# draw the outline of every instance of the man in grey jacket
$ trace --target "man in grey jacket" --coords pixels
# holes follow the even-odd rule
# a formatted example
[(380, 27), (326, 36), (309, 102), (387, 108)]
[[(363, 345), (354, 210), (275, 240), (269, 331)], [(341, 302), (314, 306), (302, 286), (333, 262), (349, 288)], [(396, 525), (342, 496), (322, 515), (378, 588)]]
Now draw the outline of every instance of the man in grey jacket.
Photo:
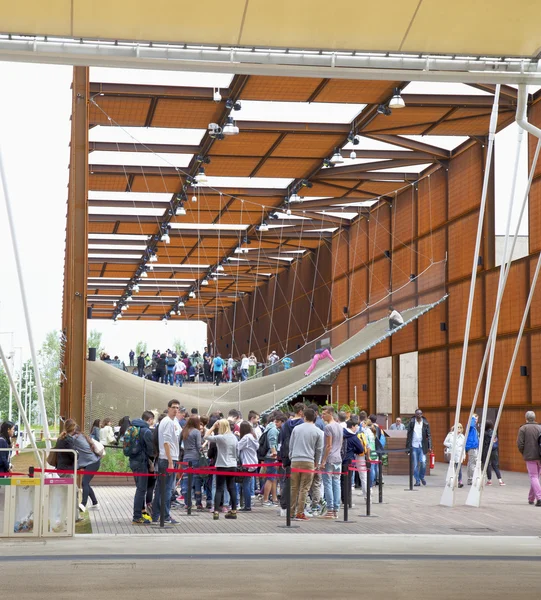
[(539, 480), (541, 473), (541, 459), (539, 447), (539, 438), (541, 434), (541, 425), (536, 423), (536, 414), (532, 411), (527, 411), (525, 415), (526, 423), (520, 427), (518, 434), (517, 443), (518, 448), (524, 458), (530, 479), (530, 488), (528, 498), (529, 504), (541, 507), (541, 485)]
[(304, 511), (306, 497), (312, 482), (314, 467), (320, 462), (323, 446), (323, 432), (315, 426), (316, 415), (313, 409), (305, 409), (304, 414), (305, 422), (295, 427), (292, 431), (289, 446), (289, 457), (291, 461), (291, 512), (295, 520), (309, 520)]

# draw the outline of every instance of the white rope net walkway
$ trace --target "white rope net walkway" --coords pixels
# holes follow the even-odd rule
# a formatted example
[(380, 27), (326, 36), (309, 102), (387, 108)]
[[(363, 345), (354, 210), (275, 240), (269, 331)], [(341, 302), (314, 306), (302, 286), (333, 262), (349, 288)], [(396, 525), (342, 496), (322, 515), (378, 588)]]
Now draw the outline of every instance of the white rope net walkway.
[[(292, 401), (296, 397), (317, 384), (324, 383), (327, 378), (370, 349), (408, 325), (446, 299), (445, 286), (445, 260), (431, 265), (422, 273), (400, 288), (385, 296), (357, 315), (347, 320), (290, 355), (294, 362), (291, 368), (285, 370), (282, 363), (277, 364), (272, 372), (268, 367), (253, 378), (241, 383), (224, 383), (219, 386), (200, 383), (185, 383), (182, 388), (156, 383), (119, 370), (99, 361), (87, 363), (86, 426), (90, 425), (94, 419), (108, 417), (115, 419), (126, 415), (131, 418), (138, 417), (145, 409), (162, 411), (170, 399), (176, 398), (187, 408), (197, 407), (201, 413), (218, 410), (225, 413), (232, 408), (240, 408), (246, 415), (249, 409), (264, 412)], [(325, 359), (320, 361), (310, 376), (305, 378), (304, 373), (310, 363), (316, 348), (331, 347), (335, 363)], [(387, 312), (390, 305), (400, 311), (404, 319), (404, 325), (389, 332)]]

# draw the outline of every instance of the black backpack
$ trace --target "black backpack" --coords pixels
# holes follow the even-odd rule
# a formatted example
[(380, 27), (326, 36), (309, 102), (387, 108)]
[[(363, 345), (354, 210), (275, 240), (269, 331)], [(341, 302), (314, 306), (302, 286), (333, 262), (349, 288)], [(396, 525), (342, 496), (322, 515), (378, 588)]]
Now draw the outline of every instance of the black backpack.
[(268, 438), (268, 431), (265, 431), (260, 437), (259, 442), (259, 446), (257, 450), (257, 455), (259, 460), (264, 459), (267, 455), (270, 449)]

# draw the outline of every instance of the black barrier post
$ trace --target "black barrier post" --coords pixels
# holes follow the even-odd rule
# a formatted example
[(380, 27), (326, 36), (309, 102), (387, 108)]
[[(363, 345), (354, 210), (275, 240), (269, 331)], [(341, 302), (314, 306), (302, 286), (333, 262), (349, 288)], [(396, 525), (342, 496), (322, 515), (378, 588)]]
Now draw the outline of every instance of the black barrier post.
[(160, 528), (165, 528), (165, 506), (166, 484), (166, 467), (159, 466), (159, 471), (160, 479), (159, 483), (160, 487)]
[(192, 491), (193, 481), (192, 464), (189, 460), (188, 465), (189, 471), (187, 476), (188, 480), (188, 487), (186, 501), (187, 511), (187, 515), (191, 517), (192, 511)]
[(34, 478), (35, 471), (35, 467), (33, 466), (29, 466), (29, 470), (28, 474), (29, 478)]
[(409, 454), (409, 488), (404, 491), (415, 491), (413, 485), (413, 449), (408, 450), (405, 451)]
[(378, 485), (379, 503), (383, 503), (383, 482), (382, 478), (383, 474), (382, 469), (383, 464), (382, 463), (382, 456), (383, 455), (379, 454), (378, 473)]
[(343, 499), (344, 513), (344, 517), (343, 521), (334, 520), (335, 523), (355, 523), (355, 521), (349, 520), (349, 509), (351, 506), (351, 495), (352, 471), (349, 470), (351, 462), (349, 461), (342, 466), (346, 469), (346, 475), (341, 475), (341, 498)]
[(279, 525), (278, 528), (298, 528), (298, 525), (291, 525), (291, 466), (285, 466), (285, 484), (282, 492), (283, 494), (285, 490), (286, 506), (286, 525)]
[(367, 470), (367, 486), (366, 493), (366, 517), (371, 516), (371, 487), (372, 483), (371, 478), (371, 466), (368, 461), (366, 466)]

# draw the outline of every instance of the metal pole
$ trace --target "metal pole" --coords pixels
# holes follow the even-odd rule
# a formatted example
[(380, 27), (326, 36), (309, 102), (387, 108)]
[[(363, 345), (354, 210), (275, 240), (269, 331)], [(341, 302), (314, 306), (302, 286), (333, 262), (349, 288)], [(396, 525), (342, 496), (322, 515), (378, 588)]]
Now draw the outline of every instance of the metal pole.
[(4, 166), (1, 146), (0, 149), (0, 175), (4, 192), (4, 196), (11, 236), (19, 283), (27, 330), (29, 343), (35, 374), (35, 378), (38, 395), (38, 403), (42, 416), (47, 451), (51, 448), (50, 437), (44, 398), (36, 351), (34, 343), (32, 327), (23, 276), (23, 272), (20, 258), (11, 203)]
[(378, 454), (379, 461), (378, 466), (378, 487), (379, 503), (383, 503), (383, 491), (382, 470), (382, 454)]
[(166, 484), (166, 467), (159, 467), (159, 473), (160, 497), (160, 528), (165, 528), (165, 506)]
[(291, 483), (290, 479), (291, 475), (291, 466), (287, 466), (285, 470), (285, 474), (286, 480), (285, 484), (286, 498), (286, 523), (287, 527), (291, 527)]
[(333, 389), (331, 384), (330, 393), (330, 404), (332, 407), (333, 403)]
[[(13, 391), (18, 408), (20, 418), (21, 416), (25, 424), (25, 428), (30, 432), (30, 426), (28, 422), (27, 417), (22, 405), (20, 397), (18, 393), (7, 361), (4, 354), (1, 344), (0, 345), (0, 359), (2, 362), (7, 375), (10, 386)], [(31, 444), (35, 451), (36, 456), (41, 468), (43, 468), (43, 465), (40, 454), (34, 438), (30, 433), (30, 438)]]
[(409, 453), (409, 487), (406, 491), (414, 491), (413, 484), (413, 449), (411, 448), (408, 453)]
[(188, 464), (190, 470), (187, 475), (188, 481), (188, 487), (186, 501), (187, 511), (187, 515), (191, 517), (192, 511), (192, 495), (193, 477), (193, 473), (190, 471), (193, 467), (191, 460)]
[(367, 471), (366, 498), (366, 516), (371, 516), (371, 484), (372, 486), (371, 477), (371, 471), (369, 459), (367, 459), (366, 464)]

